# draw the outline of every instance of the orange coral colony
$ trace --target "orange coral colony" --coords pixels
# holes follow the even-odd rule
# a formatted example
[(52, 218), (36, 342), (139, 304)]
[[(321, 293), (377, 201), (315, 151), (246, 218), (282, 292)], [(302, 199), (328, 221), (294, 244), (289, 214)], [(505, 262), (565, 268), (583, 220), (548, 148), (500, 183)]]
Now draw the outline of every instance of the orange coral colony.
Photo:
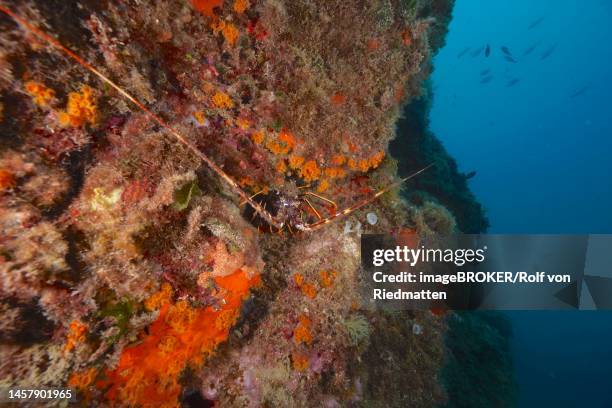
[(234, 104), (231, 98), (226, 93), (219, 91), (218, 91), (212, 96), (211, 100), (214, 106), (218, 108), (225, 109), (229, 109), (233, 108)]
[(264, 132), (260, 130), (261, 131), (257, 131), (252, 134), (251, 137), (254, 143), (259, 144), (263, 143), (265, 136)]
[(303, 294), (307, 297), (311, 299), (313, 299), (316, 297), (317, 291), (314, 285), (313, 285), (309, 283), (305, 283), (300, 286), (300, 288)]
[(309, 360), (307, 356), (303, 354), (299, 353), (294, 353), (293, 352), (292, 357), (293, 368), (298, 371), (304, 371), (309, 368)]
[(304, 157), (299, 156), (295, 155), (291, 155), (289, 158), (289, 167), (293, 169), (297, 169), (300, 168), (300, 167), (304, 161)]
[(346, 157), (342, 155), (337, 154), (332, 157), (332, 164), (334, 164), (336, 166), (342, 166), (346, 161)]
[(85, 389), (91, 385), (94, 381), (98, 373), (97, 369), (95, 367), (91, 367), (81, 371), (74, 372), (70, 377), (68, 381), (68, 386), (76, 388), (80, 390)]
[(304, 278), (302, 274), (298, 273), (297, 273), (293, 276), (294, 280), (294, 281), (298, 287), (302, 285), (304, 282)]
[(317, 290), (314, 285), (306, 282), (303, 275), (298, 273), (293, 276), (294, 281), (298, 287), (301, 291), (303, 295), (311, 299), (315, 298), (317, 294)]
[(213, 33), (217, 34), (221, 32), (224, 38), (229, 45), (234, 46), (240, 34), (237, 28), (231, 23), (224, 21), (219, 21), (212, 24)]
[(334, 269), (330, 271), (321, 271), (319, 275), (320, 277), (320, 283), (321, 287), (326, 288), (332, 286), (334, 282), (337, 275), (337, 273)]
[(283, 143), (289, 150), (289, 151), (294, 149), (296, 144), (296, 142), (294, 136), (289, 132), (285, 130), (282, 130), (278, 136), (279, 141)]
[(47, 87), (43, 84), (35, 81), (28, 81), (25, 85), (25, 89), (32, 98), (37, 105), (42, 107), (46, 107), (53, 98), (55, 96), (55, 92), (51, 89)]
[(304, 180), (308, 182), (313, 181), (319, 178), (321, 172), (316, 162), (312, 160), (306, 162), (300, 171), (300, 175)]
[(66, 343), (64, 347), (64, 351), (68, 352), (74, 349), (77, 344), (83, 342), (85, 338), (87, 332), (87, 328), (84, 324), (77, 320), (73, 320), (70, 324), (69, 328), (69, 332)]
[(234, 11), (240, 14), (244, 13), (249, 6), (249, 4), (248, 0), (235, 0), (233, 7)]
[(341, 178), (345, 176), (346, 174), (344, 170), (344, 169), (337, 167), (332, 167), (330, 168), (326, 168), (324, 171), (325, 175), (330, 178)]
[(293, 338), (295, 343), (298, 344), (302, 343), (306, 344), (310, 344), (312, 341), (312, 335), (310, 331), (311, 321), (306, 315), (299, 315), (299, 322), (294, 331)]
[(80, 127), (87, 123), (94, 124), (96, 120), (97, 112), (97, 107), (94, 98), (92, 88), (86, 85), (81, 87), (80, 92), (71, 92), (68, 96), (67, 110), (59, 113), (59, 121), (62, 126), (67, 126)]
[(322, 193), (326, 191), (329, 187), (330, 186), (329, 181), (324, 179), (323, 181), (322, 179), (317, 187), (317, 192)]

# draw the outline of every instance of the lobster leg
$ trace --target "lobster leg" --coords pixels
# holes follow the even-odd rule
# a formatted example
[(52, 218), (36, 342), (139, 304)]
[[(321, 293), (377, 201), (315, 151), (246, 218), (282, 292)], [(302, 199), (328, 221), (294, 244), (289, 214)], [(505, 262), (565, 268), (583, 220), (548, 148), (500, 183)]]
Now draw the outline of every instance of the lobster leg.
[(338, 218), (342, 218), (374, 201), (385, 193), (422, 173), (434, 165), (433, 163), (432, 163), (412, 174), (394, 183), (393, 183), (377, 192), (370, 197), (330, 216), (319, 220), (313, 223), (304, 225), (300, 228), (305, 231), (313, 231)]

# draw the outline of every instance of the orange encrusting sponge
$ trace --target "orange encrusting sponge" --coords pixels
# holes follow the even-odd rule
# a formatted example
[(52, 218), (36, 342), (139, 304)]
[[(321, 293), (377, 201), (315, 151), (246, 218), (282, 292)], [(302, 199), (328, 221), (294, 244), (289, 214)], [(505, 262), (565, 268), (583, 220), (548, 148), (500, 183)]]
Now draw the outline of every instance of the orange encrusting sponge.
[(196, 10), (209, 17), (215, 17), (214, 9), (218, 7), (222, 7), (223, 3), (223, 0), (192, 0), (191, 2)]
[(231, 327), (237, 319), (243, 299), (248, 295), (250, 288), (258, 284), (260, 280), (259, 275), (251, 277), (239, 269), (229, 276), (215, 278), (224, 300), (219, 307), (194, 308), (185, 300), (173, 302), (171, 299), (172, 291), (168, 284), (164, 284), (161, 290), (146, 302), (146, 308), (160, 308), (158, 319), (149, 327), (149, 332), (139, 344), (124, 349), (116, 368), (106, 373), (107, 380), (102, 380), (96, 385), (100, 388), (107, 388), (106, 396), (112, 401), (131, 406), (177, 406), (181, 388), (179, 377), (183, 369), (189, 365), (197, 366), (202, 364), (206, 356), (211, 354), (219, 343), (227, 339)]

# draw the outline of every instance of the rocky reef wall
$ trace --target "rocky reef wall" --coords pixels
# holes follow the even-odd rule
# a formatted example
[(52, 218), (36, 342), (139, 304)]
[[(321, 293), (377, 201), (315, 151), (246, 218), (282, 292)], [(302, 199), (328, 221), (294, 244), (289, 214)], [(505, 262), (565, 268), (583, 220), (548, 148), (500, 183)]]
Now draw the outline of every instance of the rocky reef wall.
[[(437, 234), (484, 223), (456, 209), (478, 212), (456, 174), (440, 188), (443, 170), (430, 173), (416, 188), (427, 193), (406, 203), (395, 190), (342, 218), (338, 211), (365, 200), (397, 179), (398, 162), (387, 154), (403, 106), (421, 95), (423, 83), (430, 73), (432, 52), (442, 43), (453, 2), (440, 0), (320, 1), (195, 0), (191, 1), (6, 2), (12, 12), (55, 37), (141, 103), (150, 113), (133, 104), (92, 72), (4, 13), (0, 18), (0, 144), (0, 306), (2, 310), (0, 386), (72, 386), (84, 406), (361, 406), (431, 406), (445, 399), (437, 377), (443, 354), (444, 317), (428, 312), (399, 314), (362, 309), (357, 289), (360, 233), (393, 232), (410, 235)], [(407, 170), (430, 160), (433, 142), (414, 130), (427, 116), (422, 108), (402, 133), (400, 169)], [(279, 231), (236, 194), (238, 190), (289, 226)], [(331, 221), (315, 231), (298, 231), (328, 216)], [(195, 151), (217, 165), (206, 165)]]
[(398, 161), (398, 174), (405, 176), (424, 166), (433, 163), (432, 169), (411, 183), (411, 190), (406, 191), (406, 198), (417, 205), (421, 205), (428, 200), (432, 200), (444, 206), (453, 214), (459, 230), (465, 233), (475, 234), (485, 232), (489, 224), (483, 208), (470, 190), (467, 184), (469, 176), (460, 172), (454, 159), (448, 154), (439, 140), (429, 129), (429, 113), (431, 101), (431, 92), (429, 82), (425, 87), (425, 93), (411, 102), (404, 108), (402, 117), (398, 120), (397, 137), (390, 144), (389, 150)]

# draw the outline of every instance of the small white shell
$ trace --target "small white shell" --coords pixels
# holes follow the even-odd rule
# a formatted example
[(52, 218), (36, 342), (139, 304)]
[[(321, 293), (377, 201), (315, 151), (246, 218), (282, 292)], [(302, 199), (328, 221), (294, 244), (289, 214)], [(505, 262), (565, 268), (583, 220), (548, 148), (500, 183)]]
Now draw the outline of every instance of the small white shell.
[(367, 221), (370, 225), (376, 225), (378, 221), (378, 218), (376, 214), (372, 212), (368, 213), (367, 213), (366, 217)]
[(423, 332), (423, 327), (420, 325), (415, 323), (412, 328), (413, 334), (418, 335), (422, 334)]

